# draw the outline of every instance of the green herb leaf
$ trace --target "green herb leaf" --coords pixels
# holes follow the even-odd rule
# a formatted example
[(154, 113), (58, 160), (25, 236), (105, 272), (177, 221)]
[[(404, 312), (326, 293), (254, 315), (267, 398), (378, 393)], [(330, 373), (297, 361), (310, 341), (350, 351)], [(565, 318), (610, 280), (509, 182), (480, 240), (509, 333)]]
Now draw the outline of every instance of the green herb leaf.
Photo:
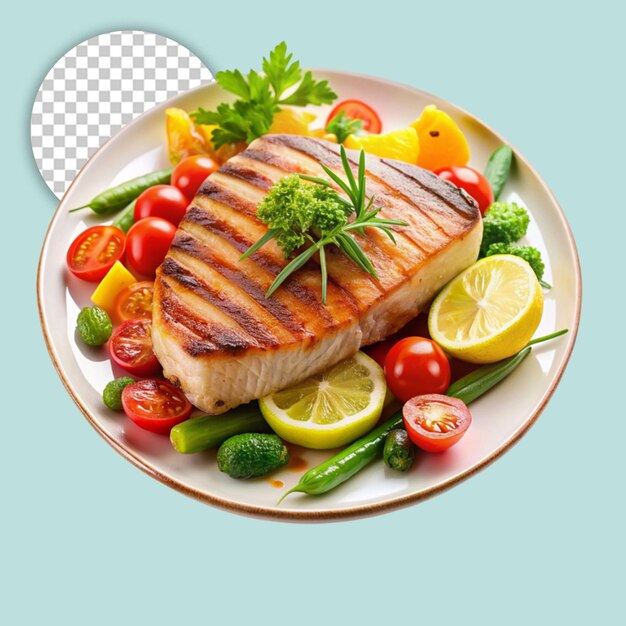
[(279, 97), (290, 87), (298, 83), (302, 75), (299, 62), (297, 61), (291, 62), (293, 54), (287, 54), (287, 44), (283, 41), (277, 45), (269, 55), (269, 59), (263, 58), (263, 71), (267, 77), (273, 89), (275, 94)]
[(286, 98), (280, 100), (279, 104), (298, 106), (305, 106), (309, 104), (330, 104), (337, 98), (337, 94), (333, 92), (326, 80), (319, 81), (313, 80), (312, 72), (307, 71), (304, 76), (301, 82), (294, 93)]
[(239, 70), (224, 70), (217, 73), (215, 77), (219, 85), (225, 90), (245, 99), (250, 99), (250, 89), (246, 80)]
[(339, 143), (343, 144), (349, 135), (357, 133), (362, 130), (362, 120), (354, 119), (356, 120), (351, 119), (346, 116), (344, 111), (340, 111), (339, 114), (332, 118), (326, 127), (326, 131), (335, 135)]
[[(209, 124), (218, 126), (212, 133), (212, 141), (217, 149), (225, 144), (243, 141), (248, 143), (268, 132), (272, 125), (274, 116), (280, 109), (280, 104), (303, 106), (310, 104), (318, 104), (331, 103), (337, 96), (329, 87), (327, 81), (316, 81), (309, 71), (302, 77), (299, 61), (292, 61), (293, 54), (288, 53), (285, 42), (281, 42), (270, 53), (268, 58), (264, 58), (262, 64), (264, 76), (252, 69), (245, 77), (239, 70), (219, 71), (215, 78), (222, 88), (239, 97), (233, 104), (221, 103), (214, 112), (199, 108), (190, 114), (196, 124)], [(283, 94), (296, 85), (295, 91), (289, 96), (282, 99)]]

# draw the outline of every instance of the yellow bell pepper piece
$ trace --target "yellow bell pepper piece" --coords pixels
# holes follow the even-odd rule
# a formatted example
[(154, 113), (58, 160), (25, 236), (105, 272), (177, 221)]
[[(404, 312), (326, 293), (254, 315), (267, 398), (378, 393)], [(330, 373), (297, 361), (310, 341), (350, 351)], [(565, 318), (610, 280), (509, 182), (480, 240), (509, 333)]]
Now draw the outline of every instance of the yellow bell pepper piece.
[(269, 130), (269, 134), (290, 134), (306, 136), (310, 135), (309, 125), (317, 118), (314, 114), (301, 110), (289, 108), (282, 108), (279, 112), (275, 113), (272, 125)]
[(414, 164), (417, 162), (420, 151), (420, 145), (417, 134), (414, 128), (410, 127), (383, 134), (359, 135), (361, 136), (351, 135), (344, 141), (345, 148), (358, 150), (363, 149), (368, 153), (376, 155), (380, 157), (399, 160)]
[(121, 262), (117, 261), (101, 281), (91, 297), (92, 302), (99, 307), (105, 310), (110, 316), (114, 315), (114, 305), (117, 295), (130, 284), (137, 282), (137, 279), (123, 266)]
[(463, 133), (451, 117), (446, 113), (437, 109), (436, 105), (430, 105), (425, 107), (419, 119), (413, 122), (411, 126), (416, 130), (419, 138), (420, 152), (416, 165), (434, 171), (451, 166), (463, 166), (468, 163), (470, 156), (469, 146)]

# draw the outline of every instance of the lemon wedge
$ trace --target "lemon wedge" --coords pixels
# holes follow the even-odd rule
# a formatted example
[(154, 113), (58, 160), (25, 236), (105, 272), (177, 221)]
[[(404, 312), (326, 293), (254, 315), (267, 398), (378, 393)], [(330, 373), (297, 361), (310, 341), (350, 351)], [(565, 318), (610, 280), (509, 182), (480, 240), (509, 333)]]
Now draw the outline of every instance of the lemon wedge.
[(543, 308), (543, 292), (534, 272), (528, 263), (519, 257), (511, 255), (494, 255), (478, 261), (460, 274), (444, 287), (431, 306), (428, 323), (431, 336), (441, 347), (454, 357), (474, 363), (491, 363), (511, 356), (523, 348), (532, 337), (541, 319)]
[(341, 446), (353, 441), (373, 428), (381, 414), (386, 394), (386, 385), (383, 370), (375, 361), (363, 353), (359, 352), (353, 356), (333, 366), (321, 374), (310, 377), (300, 383), (262, 398), (259, 403), (262, 414), (273, 430), (282, 438), (291, 443), (314, 449), (327, 449)]

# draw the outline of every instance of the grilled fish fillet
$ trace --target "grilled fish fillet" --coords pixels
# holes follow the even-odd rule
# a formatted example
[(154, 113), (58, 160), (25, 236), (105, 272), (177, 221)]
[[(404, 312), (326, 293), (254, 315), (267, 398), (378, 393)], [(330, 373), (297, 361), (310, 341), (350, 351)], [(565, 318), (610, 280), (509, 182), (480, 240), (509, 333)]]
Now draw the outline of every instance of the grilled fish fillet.
[[(268, 300), (264, 293), (286, 263), (282, 250), (273, 241), (244, 261), (238, 260), (243, 252), (266, 232), (266, 226), (256, 218), (256, 206), (276, 181), (293, 172), (324, 176), (320, 162), (339, 173), (343, 171), (337, 145), (318, 139), (288, 135), (269, 135), (253, 141), (245, 151), (231, 159), (205, 181), (187, 211), (164, 262), (157, 271), (152, 334), (154, 349), (167, 377), (180, 387), (194, 405), (210, 414), (218, 414), (306, 378), (355, 353), (362, 346), (381, 340), (401, 328), (429, 302), (443, 285), (477, 259), (482, 233), (482, 222), (475, 202), (465, 193), (426, 170), (401, 162), (367, 155), (367, 195), (375, 195), (375, 206), (382, 206), (381, 216), (407, 221), (408, 226), (395, 228), (397, 245), (377, 229), (368, 229), (367, 236), (355, 235), (377, 271), (377, 281), (332, 246), (328, 247), (327, 262), (329, 278), (326, 306), (321, 303), (321, 274), (315, 260), (291, 276)], [(356, 173), (358, 155), (348, 150), (349, 158)]]

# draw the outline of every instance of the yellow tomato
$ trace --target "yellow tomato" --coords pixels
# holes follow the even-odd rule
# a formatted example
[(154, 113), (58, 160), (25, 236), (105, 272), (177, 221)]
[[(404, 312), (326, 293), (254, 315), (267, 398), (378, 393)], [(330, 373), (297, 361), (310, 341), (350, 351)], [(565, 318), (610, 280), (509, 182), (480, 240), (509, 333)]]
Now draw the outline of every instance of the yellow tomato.
[(399, 160), (414, 164), (416, 163), (420, 150), (420, 145), (417, 134), (414, 128), (410, 127), (383, 134), (350, 135), (344, 143), (345, 148), (359, 150), (362, 148), (368, 153), (376, 155), (380, 157)]
[(430, 105), (425, 107), (419, 119), (413, 122), (411, 126), (416, 130), (419, 138), (420, 152), (416, 163), (421, 167), (434, 171), (451, 166), (463, 166), (468, 163), (470, 155), (468, 144), (464, 135), (452, 118), (446, 113), (437, 109), (436, 105)]

